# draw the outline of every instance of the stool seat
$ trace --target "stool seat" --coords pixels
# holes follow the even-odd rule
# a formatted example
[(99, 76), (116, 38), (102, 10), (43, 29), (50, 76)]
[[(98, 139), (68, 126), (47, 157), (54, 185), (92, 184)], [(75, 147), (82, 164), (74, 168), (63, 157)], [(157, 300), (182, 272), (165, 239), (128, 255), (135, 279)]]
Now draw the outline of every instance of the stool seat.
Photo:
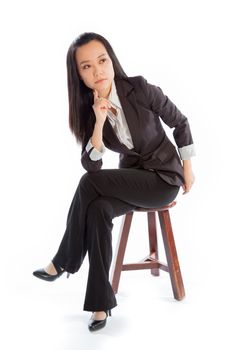
[(151, 212), (162, 211), (170, 209), (176, 205), (176, 201), (174, 201), (169, 204), (165, 206), (156, 208), (148, 208), (138, 207), (134, 209), (134, 211), (143, 212)]
[[(184, 287), (181, 273), (176, 248), (172, 228), (169, 211), (172, 208), (176, 205), (175, 200), (169, 204), (165, 206), (157, 208), (146, 208), (138, 207), (123, 216), (121, 229), (115, 253), (115, 258), (113, 262), (111, 282), (114, 292), (117, 293), (121, 274), (122, 271), (149, 269), (151, 270), (151, 274), (158, 277), (160, 273), (160, 269), (169, 273), (171, 281), (174, 297), (177, 300), (182, 300), (185, 295)], [(129, 264), (124, 264), (123, 262), (126, 248), (131, 225), (134, 212), (146, 212), (148, 223), (149, 253), (145, 258), (138, 262)], [(167, 260), (167, 264), (162, 263), (159, 259), (158, 249), (156, 217), (158, 216), (159, 218), (160, 227), (164, 245), (165, 252)]]

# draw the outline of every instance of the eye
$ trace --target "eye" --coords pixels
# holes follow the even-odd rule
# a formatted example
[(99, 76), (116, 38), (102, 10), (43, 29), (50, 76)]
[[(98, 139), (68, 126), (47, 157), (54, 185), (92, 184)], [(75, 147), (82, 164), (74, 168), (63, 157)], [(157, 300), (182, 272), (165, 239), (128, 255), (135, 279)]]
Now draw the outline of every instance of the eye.
[(89, 65), (85, 65), (81, 68), (83, 69), (87, 69), (91, 66)]
[(108, 59), (104, 58), (100, 60), (100, 63), (103, 63), (107, 61), (107, 60)]

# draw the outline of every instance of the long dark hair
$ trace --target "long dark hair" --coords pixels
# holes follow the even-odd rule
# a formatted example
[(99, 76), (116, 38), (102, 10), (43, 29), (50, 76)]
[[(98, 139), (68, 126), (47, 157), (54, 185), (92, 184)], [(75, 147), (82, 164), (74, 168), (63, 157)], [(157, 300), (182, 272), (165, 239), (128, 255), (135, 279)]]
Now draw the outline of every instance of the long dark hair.
[(95, 116), (92, 108), (93, 100), (93, 94), (91, 89), (86, 86), (80, 78), (78, 71), (75, 57), (75, 53), (77, 48), (94, 40), (100, 41), (104, 46), (110, 57), (111, 58), (115, 75), (115, 78), (123, 78), (127, 76), (120, 64), (109, 42), (105, 38), (98, 34), (92, 32), (88, 32), (82, 34), (72, 42), (67, 53), (67, 72), (68, 88), (69, 110), (69, 126), (72, 132), (75, 136), (78, 143), (81, 143), (84, 148), (92, 134), (95, 122)]

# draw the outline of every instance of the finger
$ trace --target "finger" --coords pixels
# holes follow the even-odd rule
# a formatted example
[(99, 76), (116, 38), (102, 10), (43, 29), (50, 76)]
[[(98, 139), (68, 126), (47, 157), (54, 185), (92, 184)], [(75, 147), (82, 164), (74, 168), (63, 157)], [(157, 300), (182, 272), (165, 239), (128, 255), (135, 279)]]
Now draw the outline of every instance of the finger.
[(94, 97), (94, 101), (98, 100), (99, 96), (98, 98), (98, 94), (97, 90), (94, 89), (93, 91)]
[(104, 98), (99, 98), (98, 101), (101, 108), (103, 107), (106, 108), (111, 109), (112, 107), (108, 100)]
[(112, 107), (112, 106), (109, 100), (105, 98), (101, 97), (98, 96), (98, 92), (97, 90), (93, 90), (94, 100), (94, 102), (98, 108), (103, 109), (109, 109), (109, 111)]
[(107, 100), (110, 106), (111, 107), (115, 109), (117, 108), (110, 102), (112, 101)]
[(184, 189), (184, 193), (183, 194), (189, 193), (191, 189), (192, 185), (190, 184), (185, 184), (184, 188), (182, 189)]
[(182, 186), (183, 190), (183, 194), (185, 194), (189, 191), (188, 190), (187, 184), (185, 184)]
[(98, 97), (98, 101), (102, 103), (106, 103), (106, 104), (110, 105), (110, 103), (107, 99), (102, 97)]

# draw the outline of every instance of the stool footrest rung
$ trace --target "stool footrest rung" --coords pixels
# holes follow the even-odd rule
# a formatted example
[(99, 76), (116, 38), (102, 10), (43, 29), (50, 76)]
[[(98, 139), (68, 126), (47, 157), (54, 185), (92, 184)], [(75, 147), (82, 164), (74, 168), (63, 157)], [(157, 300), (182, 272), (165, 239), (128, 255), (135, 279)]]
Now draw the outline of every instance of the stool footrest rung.
[(159, 261), (146, 261), (137, 263), (123, 264), (122, 267), (122, 271), (136, 270), (147, 269), (151, 269), (158, 268), (164, 271), (169, 272), (168, 266), (164, 264)]
[[(149, 253), (151, 254), (145, 257), (145, 258), (140, 261), (140, 263), (151, 262), (149, 263), (154, 263), (156, 264), (155, 268), (158, 268), (164, 271), (169, 272), (169, 269), (167, 264), (163, 263), (159, 260), (157, 259), (159, 258), (156, 258), (155, 252), (151, 252), (153, 253)], [(151, 267), (153, 268), (152, 264)]]

